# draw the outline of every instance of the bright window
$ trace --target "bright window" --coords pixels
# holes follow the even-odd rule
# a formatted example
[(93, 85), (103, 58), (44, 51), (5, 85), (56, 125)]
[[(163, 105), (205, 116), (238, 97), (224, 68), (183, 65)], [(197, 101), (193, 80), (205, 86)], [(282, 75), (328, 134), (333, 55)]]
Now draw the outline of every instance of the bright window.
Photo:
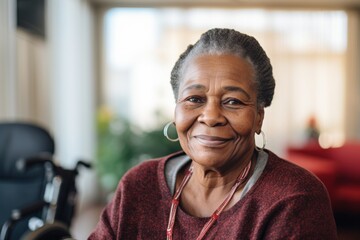
[(304, 133), (310, 116), (316, 118), (325, 145), (339, 145), (344, 139), (344, 108), (345, 59), (347, 48), (347, 14), (342, 11), (285, 11), (254, 9), (217, 9), (195, 8), (191, 9), (171, 8), (113, 8), (106, 13), (104, 20), (104, 67), (102, 83), (102, 102), (118, 115), (126, 118), (143, 129), (151, 129), (172, 119), (174, 106), (174, 100), (169, 82), (171, 70), (180, 53), (185, 49), (188, 44), (193, 43), (199, 38), (200, 34), (213, 27), (223, 27), (232, 28), (256, 37), (264, 48), (272, 62), (277, 86), (273, 103), (266, 111), (263, 130), (266, 134), (268, 147), (281, 155), (287, 144), (304, 142)]

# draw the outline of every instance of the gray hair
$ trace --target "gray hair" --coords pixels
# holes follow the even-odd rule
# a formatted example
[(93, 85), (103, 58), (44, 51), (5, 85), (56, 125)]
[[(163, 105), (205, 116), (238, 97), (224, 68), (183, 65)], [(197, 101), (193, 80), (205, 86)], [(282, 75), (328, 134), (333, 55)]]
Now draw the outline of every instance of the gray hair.
[(186, 50), (182, 53), (172, 69), (170, 82), (172, 87), (175, 98), (176, 101), (178, 98), (179, 85), (182, 77), (183, 72), (187, 62), (195, 57), (208, 54), (213, 55), (230, 54), (245, 59), (253, 66), (255, 73), (255, 81), (257, 92), (257, 106), (264, 107), (270, 106), (274, 94), (275, 82), (272, 71), (270, 60), (263, 49), (255, 38), (231, 29), (224, 29), (214, 28), (202, 34), (200, 39), (193, 45), (189, 45)]

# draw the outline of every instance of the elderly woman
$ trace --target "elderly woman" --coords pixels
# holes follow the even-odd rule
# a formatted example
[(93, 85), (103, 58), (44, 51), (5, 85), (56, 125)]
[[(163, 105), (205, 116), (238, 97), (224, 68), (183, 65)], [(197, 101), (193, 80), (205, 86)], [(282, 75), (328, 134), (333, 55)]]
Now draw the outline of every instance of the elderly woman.
[[(203, 34), (194, 45), (190, 45), (177, 61), (172, 71), (171, 82), (176, 102), (174, 121), (166, 126), (164, 133), (167, 138), (174, 141), (166, 133), (170, 124), (174, 124), (183, 151), (164, 157), (144, 162), (132, 169), (123, 177), (111, 202), (104, 210), (97, 226), (88, 239), (292, 239), (336, 239), (336, 228), (327, 192), (322, 183), (307, 171), (280, 158), (265, 148), (265, 139), (262, 130), (264, 115), (264, 108), (271, 104), (275, 85), (269, 58), (259, 44), (253, 37), (228, 29), (212, 29)], [(255, 145), (255, 134), (262, 134), (264, 143), (261, 149)]]

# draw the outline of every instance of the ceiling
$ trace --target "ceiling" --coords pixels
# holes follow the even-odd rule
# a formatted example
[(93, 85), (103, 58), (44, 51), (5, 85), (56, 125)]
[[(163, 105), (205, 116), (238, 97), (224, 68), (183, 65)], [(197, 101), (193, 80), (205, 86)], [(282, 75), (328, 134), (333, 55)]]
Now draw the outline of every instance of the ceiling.
[(195, 6), (211, 6), (234, 7), (254, 7), (277, 8), (303, 8), (340, 9), (360, 9), (360, 0), (87, 0), (96, 6), (164, 6), (178, 6), (182, 7)]

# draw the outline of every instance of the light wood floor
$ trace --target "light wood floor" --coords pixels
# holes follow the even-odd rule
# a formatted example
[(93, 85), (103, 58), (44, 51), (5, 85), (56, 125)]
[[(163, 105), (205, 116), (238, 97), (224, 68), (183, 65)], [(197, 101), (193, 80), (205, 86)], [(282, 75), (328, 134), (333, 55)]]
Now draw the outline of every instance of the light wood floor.
[(86, 240), (89, 235), (95, 227), (99, 219), (101, 212), (104, 207), (104, 205), (96, 205), (89, 207), (81, 210), (81, 211), (77, 213), (73, 220), (73, 223), (71, 229), (72, 234), (74, 239), (79, 240)]

